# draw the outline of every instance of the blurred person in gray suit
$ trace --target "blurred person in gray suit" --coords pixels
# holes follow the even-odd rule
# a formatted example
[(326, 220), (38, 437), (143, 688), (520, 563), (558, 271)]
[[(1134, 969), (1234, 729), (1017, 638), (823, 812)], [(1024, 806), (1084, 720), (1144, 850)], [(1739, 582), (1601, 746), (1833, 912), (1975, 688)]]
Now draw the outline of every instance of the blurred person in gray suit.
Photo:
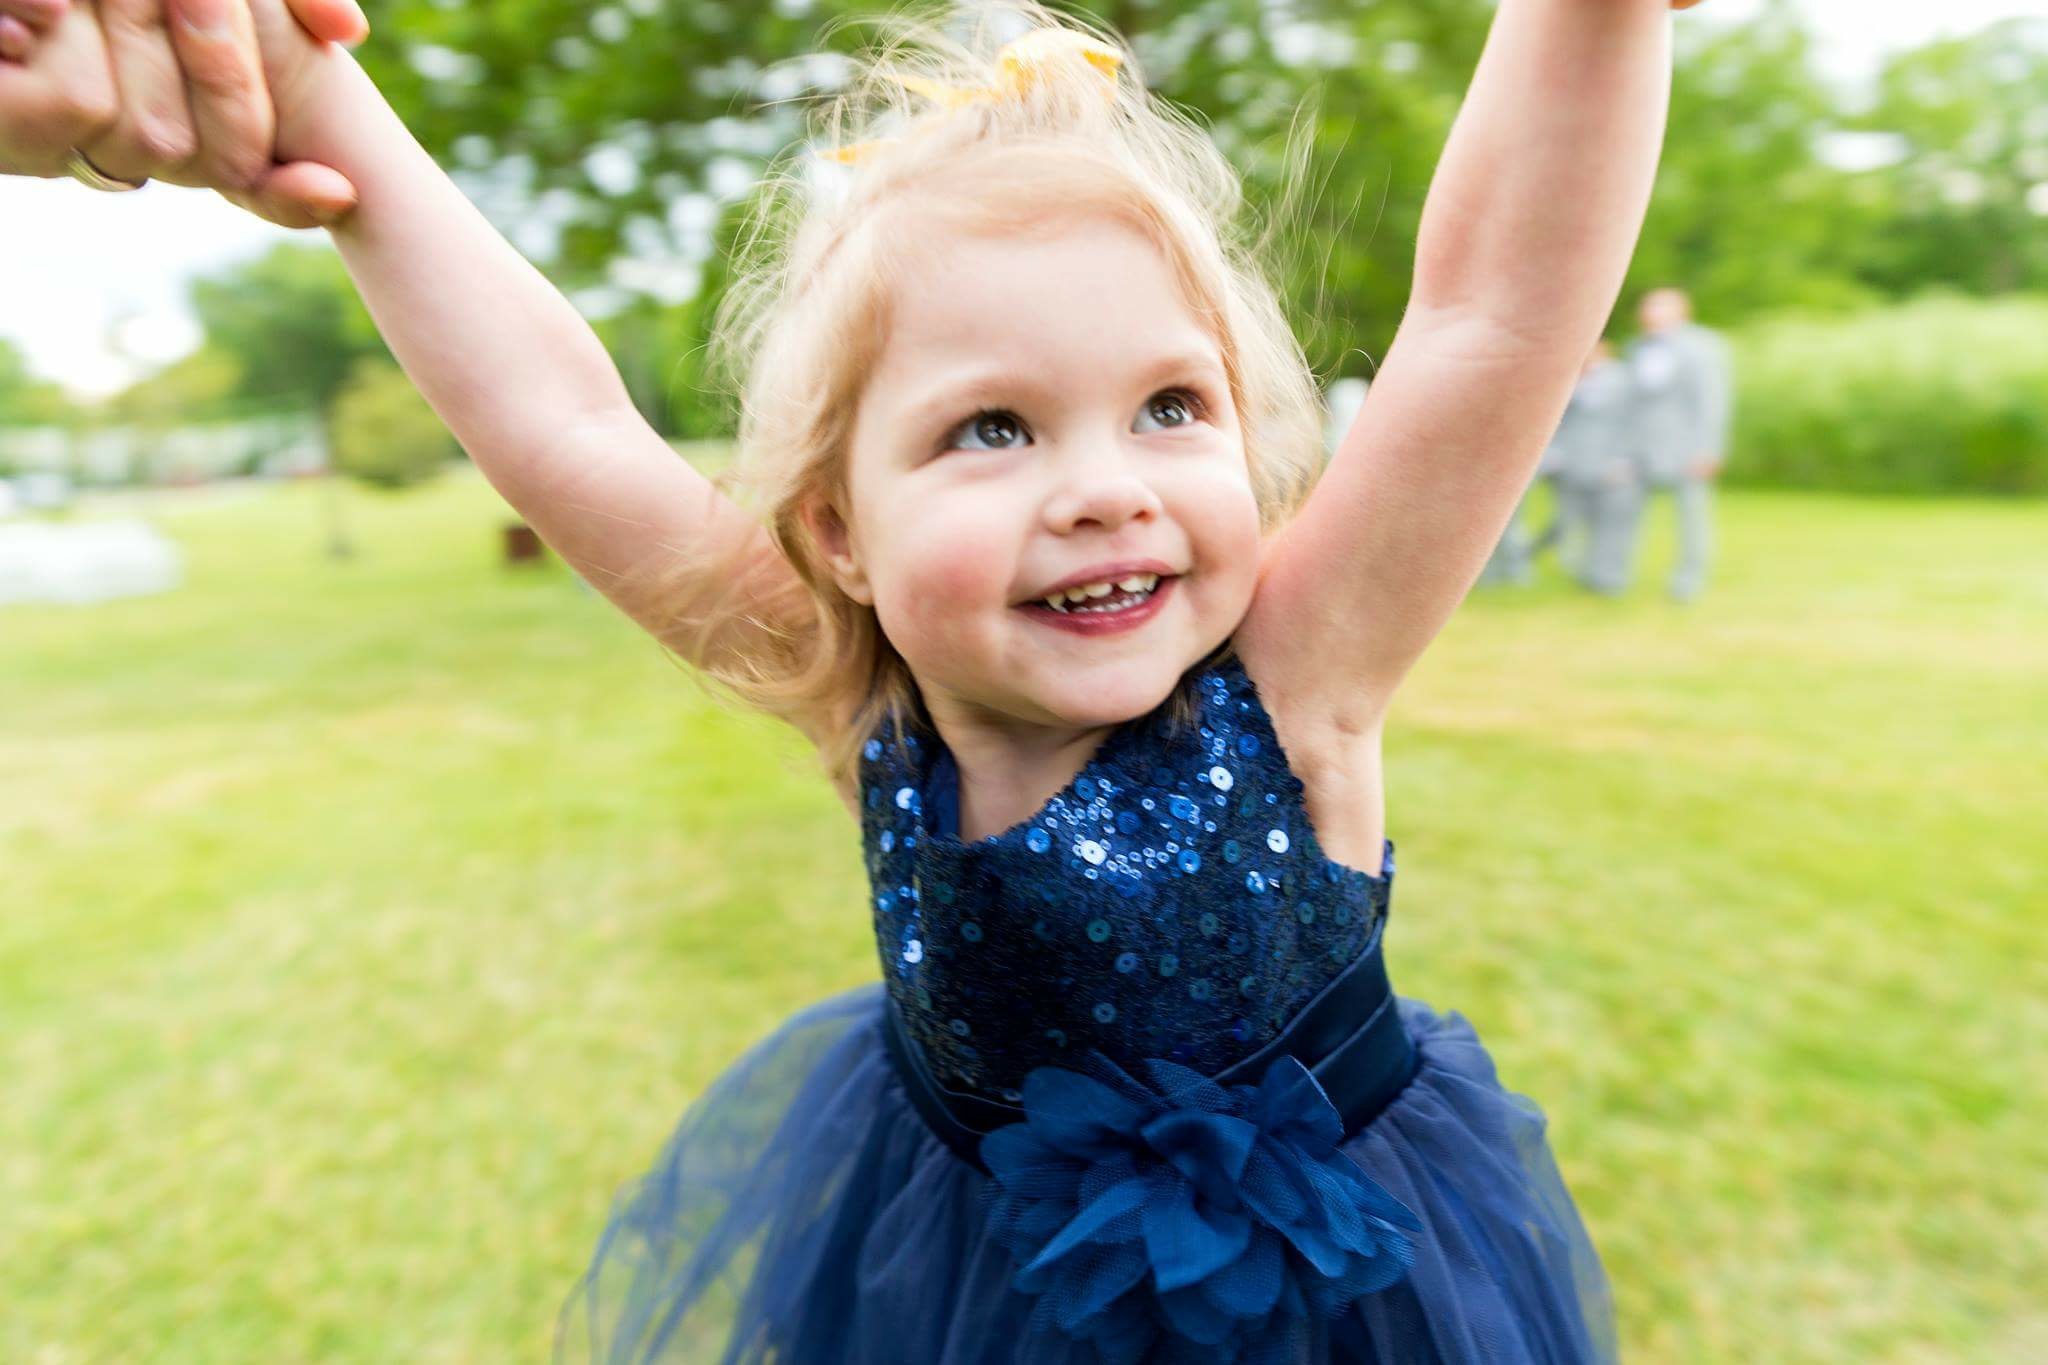
[(1547, 449), (1527, 491), (1516, 506), (1491, 556), (1482, 569), (1477, 582), (1484, 585), (1527, 585), (1534, 581), (1533, 558), (1537, 542), (1524, 524), (1524, 515), (1530, 493), (1536, 483), (1550, 477), (1551, 452)]
[(1632, 451), (1631, 382), (1627, 369), (1616, 358), (1613, 346), (1603, 337), (1586, 357), (1581, 376), (1539, 471), (1552, 479), (1555, 497), (1553, 518), (1531, 548), (1536, 555), (1555, 547), (1564, 566), (1583, 587), (1608, 595), (1620, 592), (1628, 583), (1630, 551), (1641, 499), (1639, 470)]
[(1627, 348), (1626, 360), (1631, 386), (1630, 408), (1634, 450), (1646, 492), (1638, 501), (1628, 537), (1631, 552), (1649, 494), (1669, 490), (1677, 512), (1678, 557), (1668, 586), (1671, 597), (1681, 602), (1694, 600), (1705, 587), (1711, 549), (1710, 486), (1723, 465), (1730, 413), (1730, 374), (1725, 343), (1712, 331), (1692, 321), (1690, 299), (1682, 289), (1664, 286), (1645, 295), (1638, 309), (1644, 333)]

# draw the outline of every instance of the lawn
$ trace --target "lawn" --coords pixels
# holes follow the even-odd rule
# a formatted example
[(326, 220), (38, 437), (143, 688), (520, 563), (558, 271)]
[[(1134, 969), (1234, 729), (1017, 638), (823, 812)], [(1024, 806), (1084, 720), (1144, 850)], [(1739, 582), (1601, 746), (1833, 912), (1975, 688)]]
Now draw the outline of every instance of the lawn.
[[(189, 556), (182, 591), (95, 607), (0, 609), (0, 1358), (10, 1362), (493, 1362), (539, 1359), (616, 1186), (648, 1162), (685, 1103), (750, 1042), (800, 1005), (875, 976), (853, 829), (790, 735), (721, 708), (557, 564), (510, 570), (494, 560), (502, 506), (469, 475), (397, 499), (350, 493), (358, 557), (325, 559), (317, 489), (259, 486), (165, 497), (148, 510)], [(1705, 601), (1674, 607), (1648, 578), (1623, 601), (1583, 599), (1557, 580), (1475, 596), (1412, 680), (1389, 736), (1390, 828), (1402, 851), (1389, 958), (1400, 989), (1471, 1017), (1512, 1085), (1537, 1097), (1613, 1280), (1631, 1361), (1922, 1362), (2048, 1360), (2048, 668), (2048, 505), (1839, 499), (1746, 492), (1724, 498), (1723, 567)]]

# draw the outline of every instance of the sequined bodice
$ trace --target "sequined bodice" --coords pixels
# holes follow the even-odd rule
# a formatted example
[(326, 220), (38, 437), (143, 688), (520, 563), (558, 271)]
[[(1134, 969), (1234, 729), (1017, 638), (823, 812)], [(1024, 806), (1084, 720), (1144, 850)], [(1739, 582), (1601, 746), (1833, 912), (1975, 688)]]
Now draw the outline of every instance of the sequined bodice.
[(1162, 1056), (1211, 1075), (1270, 1042), (1318, 991), (1373, 944), (1386, 915), (1393, 868), (1391, 844), (1378, 877), (1325, 858), (1306, 819), (1302, 784), (1288, 765), (1250, 678), (1234, 659), (1195, 675), (1196, 717), (1175, 726), (1164, 708), (1119, 726), (1072, 781), (1024, 823), (986, 839), (965, 844), (951, 833), (957, 800), (950, 755), (931, 731), (868, 740), (860, 767), (865, 861), (873, 895), (874, 923), (887, 989), (938, 1086), (998, 1103), (1017, 1104), (1024, 1075), (1038, 1065), (1060, 1065), (1090, 1046), (1125, 1064)]

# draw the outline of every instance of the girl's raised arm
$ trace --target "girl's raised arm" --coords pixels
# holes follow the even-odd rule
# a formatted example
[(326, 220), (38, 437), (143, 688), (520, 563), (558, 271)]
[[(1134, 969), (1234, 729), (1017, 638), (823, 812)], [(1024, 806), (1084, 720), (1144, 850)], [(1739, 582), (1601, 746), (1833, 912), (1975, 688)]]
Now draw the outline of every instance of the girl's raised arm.
[[(324, 163), (353, 182), (359, 200), (355, 211), (330, 231), (381, 333), (406, 372), (500, 494), (589, 582), (679, 651), (697, 643), (637, 587), (636, 573), (660, 562), (672, 547), (693, 547), (710, 535), (745, 534), (747, 515), (669, 447), (635, 410), (616, 368), (593, 331), (554, 286), (497, 233), (420, 146), (347, 51), (309, 41), (278, 0), (252, 0), (257, 32), (278, 113), (276, 159)], [(747, 576), (767, 601), (795, 576), (760, 534), (758, 572)]]
[(1422, 218), (1411, 298), (1380, 373), (1310, 501), (1272, 545), (1240, 643), (1306, 712), (1348, 729), (1375, 728), (1399, 683), (1466, 594), (1501, 535), (1568, 400), (1580, 364), (1612, 310), (1646, 210), (1662, 137), (1669, 92), (1671, 0), (1501, 0), (1491, 34), (1433, 180)]

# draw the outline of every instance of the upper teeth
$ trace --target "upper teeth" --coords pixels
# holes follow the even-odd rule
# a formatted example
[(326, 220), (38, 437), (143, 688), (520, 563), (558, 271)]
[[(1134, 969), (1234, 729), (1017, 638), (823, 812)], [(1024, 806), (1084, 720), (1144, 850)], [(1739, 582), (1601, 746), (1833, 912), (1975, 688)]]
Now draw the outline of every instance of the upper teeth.
[(1113, 590), (1128, 593), (1148, 593), (1156, 588), (1160, 576), (1152, 573), (1140, 573), (1113, 580), (1104, 580), (1066, 589), (1049, 594), (1042, 600), (1053, 609), (1065, 610), (1068, 603), (1079, 603), (1108, 596)]

